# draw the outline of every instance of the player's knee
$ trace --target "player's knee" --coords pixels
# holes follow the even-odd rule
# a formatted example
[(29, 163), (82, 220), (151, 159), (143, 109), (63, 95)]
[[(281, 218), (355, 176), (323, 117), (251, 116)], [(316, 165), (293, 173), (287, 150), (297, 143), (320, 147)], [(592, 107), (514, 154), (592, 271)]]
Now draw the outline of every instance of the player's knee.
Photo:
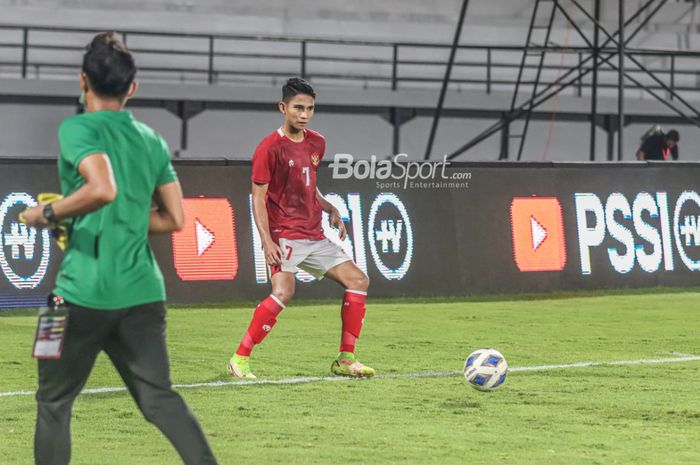
[(293, 298), (294, 294), (294, 289), (285, 287), (278, 287), (272, 290), (272, 295), (274, 296), (286, 305)]
[(354, 290), (362, 291), (366, 292), (369, 287), (369, 280), (368, 276), (362, 273), (352, 278), (349, 284), (348, 288)]
[(37, 399), (37, 407), (40, 414), (46, 414), (53, 418), (58, 418), (68, 416), (70, 416), (74, 399), (74, 397), (67, 399), (59, 399), (53, 400), (41, 399)]
[(162, 415), (164, 410), (161, 404), (157, 402), (153, 401), (149, 401), (143, 403), (139, 406), (145, 420), (153, 424), (159, 424)]

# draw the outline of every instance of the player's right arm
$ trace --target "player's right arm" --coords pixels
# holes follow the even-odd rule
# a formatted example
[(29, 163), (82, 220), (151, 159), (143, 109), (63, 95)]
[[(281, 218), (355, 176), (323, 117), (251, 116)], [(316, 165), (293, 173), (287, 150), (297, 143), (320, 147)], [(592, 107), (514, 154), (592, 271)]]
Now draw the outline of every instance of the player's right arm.
[[(98, 154), (89, 155), (80, 162), (78, 170), (85, 182), (82, 186), (70, 195), (51, 204), (57, 221), (93, 212), (114, 201), (117, 194), (117, 190), (108, 156), (102, 152)], [(24, 222), (31, 226), (48, 226), (48, 221), (44, 216), (42, 204), (28, 209), (23, 212)]]
[(267, 264), (272, 266), (281, 264), (282, 252), (279, 246), (273, 240), (270, 233), (269, 222), (266, 204), (266, 198), (269, 184), (263, 184), (252, 182), (252, 205), (254, 221), (261, 237), (266, 260)]
[(117, 187), (114, 178), (110, 161), (107, 155), (103, 153), (88, 155), (78, 164), (78, 172), (86, 182), (72, 194), (52, 204), (57, 219), (61, 219), (84, 215), (99, 209), (115, 200), (117, 193)]
[(270, 231), (269, 220), (266, 203), (268, 188), (276, 168), (275, 163), (276, 157), (274, 147), (269, 136), (259, 144), (254, 153), (252, 163), (252, 201), (253, 217), (261, 238), (267, 264), (271, 266), (278, 266), (281, 264), (282, 252), (279, 246), (272, 238)]

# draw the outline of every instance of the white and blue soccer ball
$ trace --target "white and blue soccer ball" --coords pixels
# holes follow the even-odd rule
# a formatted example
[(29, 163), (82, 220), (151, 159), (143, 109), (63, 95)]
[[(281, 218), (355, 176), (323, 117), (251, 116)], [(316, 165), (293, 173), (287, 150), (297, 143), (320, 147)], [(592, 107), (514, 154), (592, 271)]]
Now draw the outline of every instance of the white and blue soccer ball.
[(480, 391), (492, 391), (502, 386), (506, 379), (508, 371), (508, 365), (503, 355), (495, 349), (486, 348), (477, 350), (470, 354), (467, 358), (464, 365), (464, 376), (471, 386)]

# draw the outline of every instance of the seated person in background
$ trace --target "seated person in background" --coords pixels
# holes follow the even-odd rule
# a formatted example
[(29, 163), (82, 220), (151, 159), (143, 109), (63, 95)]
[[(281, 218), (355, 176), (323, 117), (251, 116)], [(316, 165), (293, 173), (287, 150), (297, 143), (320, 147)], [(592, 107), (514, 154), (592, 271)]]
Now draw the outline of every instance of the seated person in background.
[(637, 160), (667, 160), (670, 158), (677, 161), (679, 154), (678, 148), (679, 136), (678, 130), (671, 130), (665, 133), (658, 125), (646, 132), (642, 139), (642, 143), (636, 155)]

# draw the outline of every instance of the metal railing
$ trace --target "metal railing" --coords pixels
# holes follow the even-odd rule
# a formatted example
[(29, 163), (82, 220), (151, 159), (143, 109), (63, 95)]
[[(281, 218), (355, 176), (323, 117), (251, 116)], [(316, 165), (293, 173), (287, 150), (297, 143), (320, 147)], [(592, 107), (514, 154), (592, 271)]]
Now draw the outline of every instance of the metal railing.
[[(451, 44), (373, 41), (216, 34), (198, 34), (124, 30), (119, 32), (137, 58), (141, 80), (213, 84), (245, 83), (272, 84), (292, 75), (299, 75), (316, 82), (396, 89), (414, 87), (440, 87), (446, 59), (432, 58), (448, 51)], [(80, 66), (79, 57), (91, 35), (100, 31), (95, 29), (0, 25), (0, 76), (28, 79), (60, 78), (73, 75)], [(452, 88), (478, 89), (490, 93), (495, 89), (511, 91), (516, 83), (523, 47), (514, 45), (461, 45), (450, 84)], [(655, 64), (648, 69), (663, 79), (672, 90), (685, 93), (700, 93), (700, 52), (671, 50), (627, 49), (628, 54)], [(560, 54), (568, 54), (579, 62), (593, 52), (590, 48), (550, 46), (546, 48), (550, 60), (542, 68), (554, 74), (560, 69)], [(616, 88), (617, 70), (602, 68), (600, 72), (598, 88)], [(587, 79), (572, 88), (575, 95), (581, 96), (592, 85)], [(602, 57), (617, 54), (616, 48), (604, 48), (599, 50)], [(148, 42), (167, 41), (169, 47), (149, 46)], [(543, 86), (555, 80), (554, 76), (544, 76), (540, 79)], [(651, 83), (646, 87), (656, 90), (664, 90), (661, 86)], [(634, 89), (641, 86), (627, 82), (627, 88)], [(528, 51), (539, 51), (544, 47), (529, 47)], [(533, 83), (526, 79), (520, 83), (526, 87)], [(641, 77), (645, 73), (629, 69)]]

